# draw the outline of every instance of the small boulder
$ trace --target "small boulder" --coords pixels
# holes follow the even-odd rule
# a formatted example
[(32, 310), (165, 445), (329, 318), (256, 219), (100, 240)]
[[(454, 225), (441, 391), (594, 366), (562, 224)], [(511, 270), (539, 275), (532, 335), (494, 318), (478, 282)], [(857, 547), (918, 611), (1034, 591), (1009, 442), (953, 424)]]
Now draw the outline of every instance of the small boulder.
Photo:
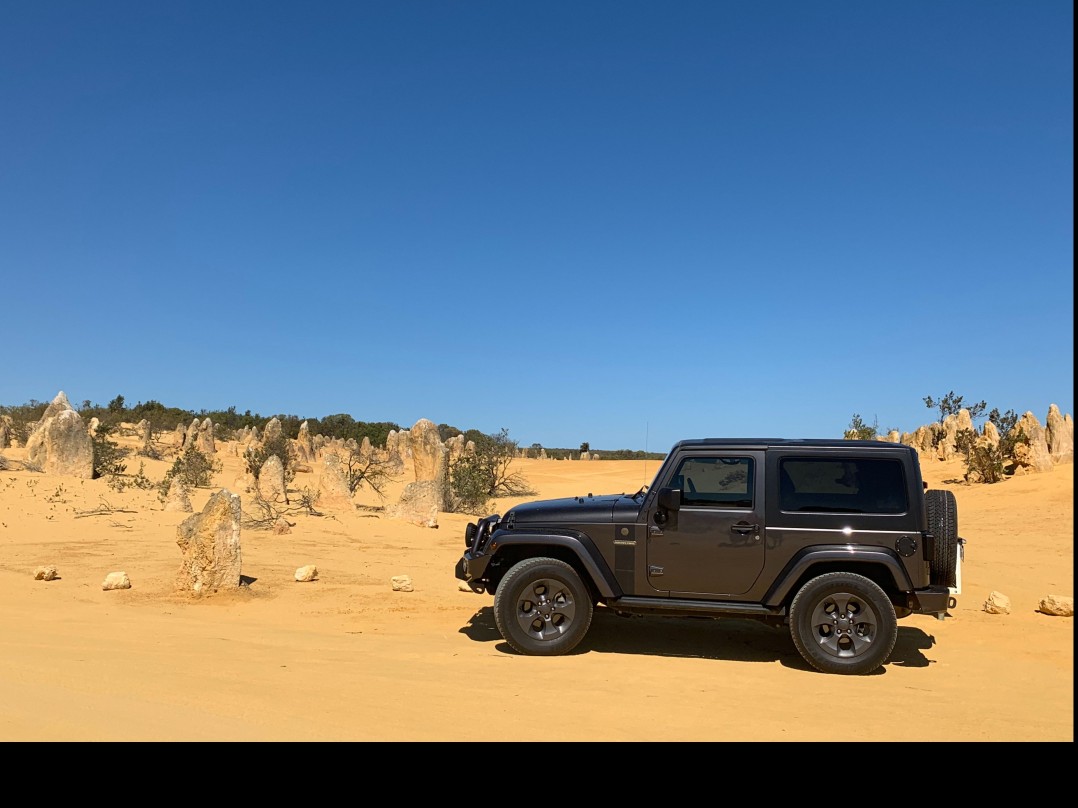
[(1044, 614), (1055, 616), (1074, 617), (1074, 598), (1055, 595), (1048, 595), (1040, 601), (1038, 611)]
[(411, 592), (415, 590), (412, 581), (409, 575), (399, 575), (393, 577), (391, 582), (393, 591)]
[(993, 614), (1009, 614), (1011, 611), (1011, 603), (1009, 597), (997, 591), (991, 591), (988, 597), (984, 604), (984, 611)]
[(41, 580), (50, 581), (56, 579), (58, 576), (58, 572), (56, 567), (52, 565), (46, 565), (37, 567), (34, 573), (35, 580)]
[(317, 579), (318, 571), (316, 565), (308, 565), (298, 568), (295, 572), (294, 577), (297, 582), (309, 582)]
[(115, 571), (108, 574), (102, 584), (102, 589), (106, 591), (110, 590), (127, 589), (131, 588), (131, 582), (126, 572), (122, 571)]

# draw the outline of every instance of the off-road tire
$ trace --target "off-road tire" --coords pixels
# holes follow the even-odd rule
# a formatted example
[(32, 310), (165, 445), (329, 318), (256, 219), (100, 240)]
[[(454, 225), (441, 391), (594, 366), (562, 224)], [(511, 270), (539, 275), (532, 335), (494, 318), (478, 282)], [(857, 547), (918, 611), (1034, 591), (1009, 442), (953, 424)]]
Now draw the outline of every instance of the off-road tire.
[(925, 501), (929, 531), (934, 535), (934, 550), (930, 563), (930, 579), (933, 584), (953, 587), (957, 585), (958, 531), (957, 505), (955, 496), (952, 491), (941, 489), (931, 489), (925, 492)]
[(834, 572), (820, 575), (808, 581), (795, 595), (789, 610), (789, 622), (792, 639), (801, 656), (816, 670), (826, 673), (856, 675), (872, 673), (887, 661), (897, 640), (898, 622), (894, 608), (886, 593), (869, 578), (854, 573)]
[(594, 605), (587, 587), (572, 566), (558, 559), (538, 557), (524, 560), (511, 567), (497, 587), (493, 604), (496, 625), (502, 637), (517, 653), (534, 656), (554, 656), (568, 653), (580, 643), (589, 629), (594, 611)]

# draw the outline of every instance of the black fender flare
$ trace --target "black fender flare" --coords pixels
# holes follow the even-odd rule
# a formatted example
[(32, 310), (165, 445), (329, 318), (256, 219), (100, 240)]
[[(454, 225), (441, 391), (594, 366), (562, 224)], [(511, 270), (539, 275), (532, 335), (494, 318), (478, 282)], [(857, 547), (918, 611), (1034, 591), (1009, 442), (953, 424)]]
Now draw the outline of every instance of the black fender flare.
[(590, 578), (595, 588), (603, 598), (619, 598), (623, 593), (607, 563), (590, 538), (585, 534), (573, 531), (532, 533), (515, 530), (496, 530), (491, 537), (488, 547), (488, 552), (496, 553), (499, 548), (510, 546), (555, 546), (567, 549), (576, 557)]
[(853, 562), (880, 566), (888, 570), (896, 588), (901, 591), (911, 591), (914, 587), (902, 562), (894, 552), (885, 548), (861, 548), (852, 551), (848, 545), (821, 545), (804, 550), (791, 560), (764, 597), (764, 603), (770, 607), (778, 607), (785, 601), (796, 583), (807, 570), (816, 564), (839, 562), (847, 564)]

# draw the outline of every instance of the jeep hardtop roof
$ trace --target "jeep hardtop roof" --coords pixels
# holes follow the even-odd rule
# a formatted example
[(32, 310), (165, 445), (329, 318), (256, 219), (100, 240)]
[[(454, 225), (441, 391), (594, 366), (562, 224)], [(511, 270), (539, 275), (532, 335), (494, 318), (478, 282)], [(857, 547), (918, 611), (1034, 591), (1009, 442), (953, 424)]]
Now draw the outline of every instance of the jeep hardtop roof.
[(772, 447), (790, 448), (803, 447), (848, 449), (853, 448), (876, 448), (901, 449), (913, 451), (913, 447), (881, 440), (853, 440), (834, 438), (811, 438), (799, 439), (777, 438), (702, 438), (698, 439), (683, 439), (672, 446), (671, 453), (680, 449), (707, 448), (753, 448), (764, 449)]

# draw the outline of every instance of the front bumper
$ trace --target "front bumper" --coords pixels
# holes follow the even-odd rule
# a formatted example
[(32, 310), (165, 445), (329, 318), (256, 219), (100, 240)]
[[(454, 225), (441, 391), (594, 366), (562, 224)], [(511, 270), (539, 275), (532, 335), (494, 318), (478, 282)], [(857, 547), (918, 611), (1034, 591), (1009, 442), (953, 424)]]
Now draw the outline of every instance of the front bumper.
[(482, 579), (490, 560), (489, 556), (473, 556), (471, 551), (466, 551), (464, 555), (457, 561), (455, 568), (455, 578), (468, 582)]
[(465, 541), (467, 549), (455, 565), (455, 578), (471, 583), (483, 580), (492, 557), (484, 551), (497, 524), (500, 517), (495, 514), (468, 525), (465, 532)]
[(468, 581), (468, 577), (467, 568), (463, 557), (456, 562), (454, 573), (456, 578), (463, 581)]

